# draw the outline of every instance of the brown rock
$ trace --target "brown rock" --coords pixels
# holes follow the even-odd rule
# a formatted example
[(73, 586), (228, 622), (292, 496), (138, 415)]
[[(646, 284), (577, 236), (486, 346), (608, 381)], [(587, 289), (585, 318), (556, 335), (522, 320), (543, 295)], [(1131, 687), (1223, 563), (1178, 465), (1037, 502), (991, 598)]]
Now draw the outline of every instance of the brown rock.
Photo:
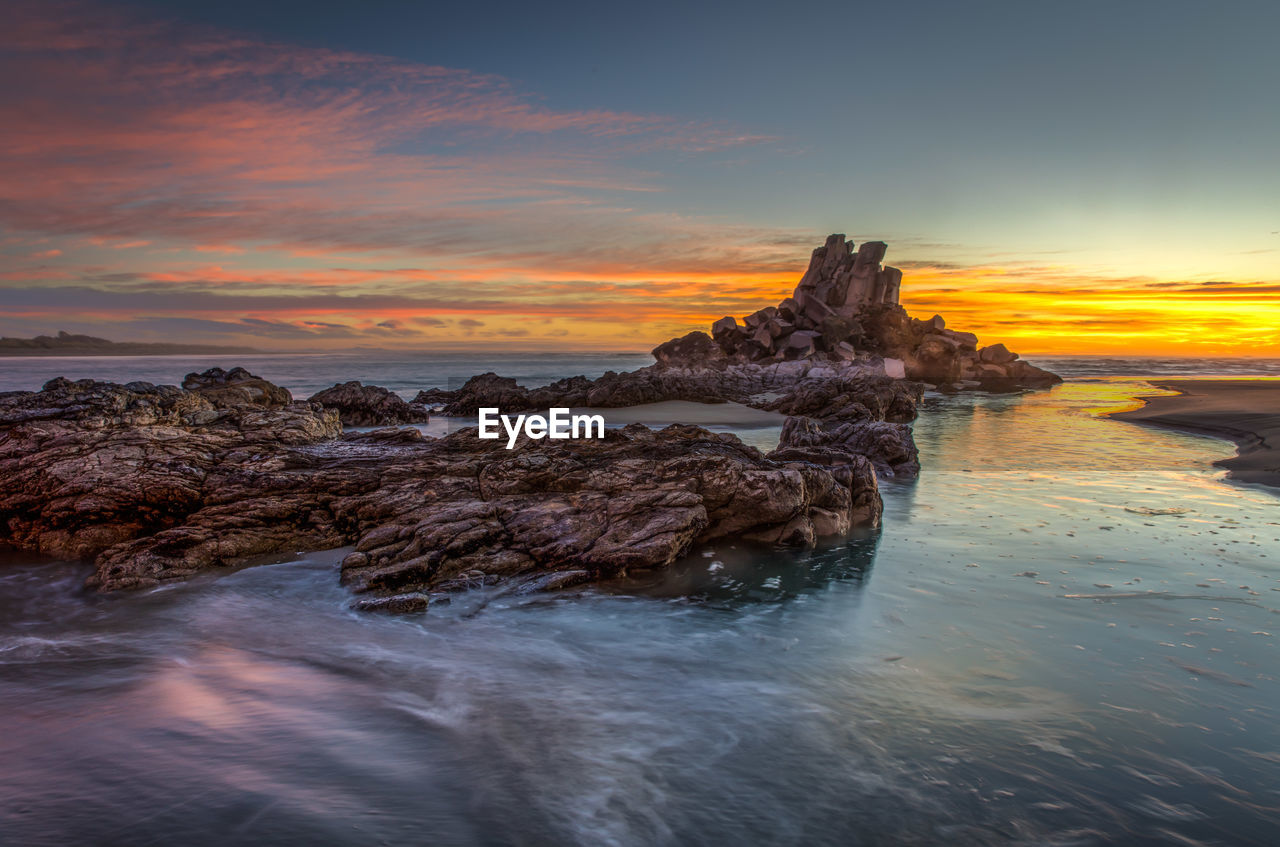
[(753, 330), (777, 317), (778, 313), (777, 307), (770, 306), (762, 309), (744, 318), (744, 323), (748, 330)]
[(943, 330), (942, 334), (951, 339), (957, 342), (961, 350), (970, 351), (976, 351), (978, 339), (975, 334), (967, 332), (961, 332), (949, 330)]
[(820, 337), (820, 333), (815, 331), (797, 330), (787, 337), (785, 347), (789, 356), (804, 358), (812, 355), (816, 350), (816, 342)]
[(290, 392), (250, 373), (245, 368), (235, 367), (228, 371), (215, 367), (200, 373), (190, 373), (184, 378), (183, 387), (200, 395), (218, 407), (229, 407), (243, 405), (257, 405), (272, 409), (287, 405), (293, 400)]
[(655, 348), (652, 353), (660, 365), (671, 366), (704, 365), (724, 359), (724, 353), (711, 337), (704, 332), (694, 331), (681, 338), (668, 341)]
[(425, 390), (419, 391), (411, 402), (414, 405), (426, 408), (445, 405), (453, 401), (456, 397), (456, 392), (437, 388), (433, 388)]
[(371, 385), (367, 386), (358, 381), (350, 381), (315, 393), (309, 401), (337, 411), (343, 424), (349, 426), (389, 426), (428, 422), (430, 415), (425, 407), (408, 403), (386, 388)]
[(993, 364), (1007, 364), (1017, 359), (1018, 355), (1010, 351), (1001, 343), (997, 343), (983, 348), (978, 351), (980, 361), (984, 363)]
[(736, 319), (732, 316), (726, 316), (712, 324), (711, 331), (712, 336), (718, 340), (721, 336), (729, 333), (736, 332), (739, 328)]
[(844, 342), (860, 330), (859, 324), (851, 318), (835, 315), (824, 320), (819, 330), (826, 349), (834, 349), (839, 343)]
[[(389, 430), (338, 440), (338, 415), (315, 404), (219, 409), (195, 391), (54, 379), (43, 391), (0, 397), (0, 540), (28, 549), (93, 560), (89, 585), (100, 590), (147, 587), (262, 555), (355, 545), (342, 564), (342, 580), (358, 592), (397, 594), (368, 604), (377, 611), (420, 606), (412, 591), (550, 573), (583, 572), (593, 578), (668, 564), (701, 542), (727, 536), (801, 545), (856, 524), (877, 522), (879, 498), (865, 455), (837, 451), (822, 462), (763, 456), (734, 437), (682, 425), (655, 432), (635, 424), (599, 440), (557, 441), (521, 439), (513, 451), (466, 428), (443, 439), (403, 438)], [(481, 383), (503, 384), (492, 374)]]
[(867, 460), (884, 476), (915, 476), (919, 471), (918, 453), (908, 425), (877, 421), (849, 421), (826, 423), (803, 417), (789, 417), (784, 424), (779, 448), (769, 455), (779, 460), (797, 460), (801, 449), (821, 448), (858, 456)]
[(1015, 361), (1009, 365), (1010, 375), (1022, 385), (1035, 388), (1047, 388), (1062, 382), (1062, 378), (1051, 372), (1032, 365), (1025, 361)]

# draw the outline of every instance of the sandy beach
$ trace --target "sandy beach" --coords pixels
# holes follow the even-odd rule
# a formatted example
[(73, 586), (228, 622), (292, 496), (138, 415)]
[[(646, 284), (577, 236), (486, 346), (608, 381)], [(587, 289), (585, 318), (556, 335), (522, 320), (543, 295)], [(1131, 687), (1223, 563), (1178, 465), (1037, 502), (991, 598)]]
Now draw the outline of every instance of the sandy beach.
[(1117, 419), (1218, 436), (1234, 441), (1238, 446), (1238, 456), (1214, 463), (1228, 470), (1230, 477), (1241, 481), (1280, 486), (1280, 380), (1271, 379), (1225, 379), (1221, 380), (1152, 380), (1152, 386), (1181, 392), (1174, 396), (1147, 397), (1142, 408), (1112, 415)]

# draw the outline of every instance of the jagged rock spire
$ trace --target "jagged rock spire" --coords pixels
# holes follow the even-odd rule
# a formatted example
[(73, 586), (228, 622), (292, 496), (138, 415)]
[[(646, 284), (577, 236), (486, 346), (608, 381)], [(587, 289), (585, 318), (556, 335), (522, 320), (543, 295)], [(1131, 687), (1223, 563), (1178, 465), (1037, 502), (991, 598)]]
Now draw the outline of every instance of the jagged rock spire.
[(902, 276), (900, 269), (881, 266), (888, 244), (880, 241), (865, 242), (855, 253), (853, 241), (846, 241), (844, 234), (831, 234), (823, 246), (814, 249), (809, 267), (792, 296), (804, 310), (811, 298), (843, 317), (854, 317), (866, 306), (887, 303), (897, 305)]

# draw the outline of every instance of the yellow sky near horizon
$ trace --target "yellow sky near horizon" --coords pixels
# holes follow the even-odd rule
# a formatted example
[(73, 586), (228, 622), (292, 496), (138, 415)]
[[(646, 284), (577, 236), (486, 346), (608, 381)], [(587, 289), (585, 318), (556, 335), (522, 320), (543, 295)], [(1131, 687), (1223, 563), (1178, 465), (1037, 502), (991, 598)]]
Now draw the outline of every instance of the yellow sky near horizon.
[[(0, 336), (25, 337), (62, 330), (119, 340), (248, 346), (266, 350), (418, 349), (643, 350), (729, 315), (741, 317), (788, 296), (829, 231), (889, 243), (888, 264), (903, 268), (902, 303), (916, 317), (943, 314), (950, 326), (1025, 353), (1193, 356), (1280, 356), (1280, 232), (1274, 219), (1275, 169), (1255, 166), (1224, 180), (1208, 166), (1229, 163), (1216, 130), (1207, 136), (1212, 156), (1182, 156), (1182, 100), (1171, 113), (1180, 131), (1115, 140), (1090, 132), (1109, 168), (1099, 169), (1059, 148), (1061, 110), (1050, 108), (1052, 144), (1015, 143), (1013, 159), (977, 142), (966, 151), (878, 117), (880, 152), (852, 143), (846, 131), (775, 133), (705, 114), (702, 100), (687, 114), (615, 108), (603, 97), (556, 105), (502, 76), (396, 56), (338, 50), (158, 19), (137, 10), (99, 8), (85, 22), (39, 3), (24, 3), (0, 35), (0, 64), (24, 83), (0, 91)], [(1171, 144), (1167, 170), (1145, 173), (1152, 152), (1135, 138)], [(844, 104), (857, 127), (867, 113), (859, 96)], [(1246, 117), (1272, 117), (1251, 105)]]
[[(354, 270), (245, 272), (208, 266), (181, 273), (158, 273), (137, 282), (136, 296), (149, 297), (166, 288), (175, 296), (172, 307), (158, 302), (151, 317), (139, 316), (118, 285), (87, 294), (79, 287), (45, 289), (52, 301), (5, 308), (0, 316), (59, 330), (96, 332), (116, 340), (168, 340), (240, 344), (267, 349), (332, 349), (350, 345), (411, 349), (647, 350), (668, 338), (702, 328), (726, 314), (740, 318), (790, 295), (802, 269), (775, 271), (628, 272), (594, 267), (591, 280), (570, 268), (562, 271), (479, 268), (433, 272)], [(1280, 356), (1280, 284), (1166, 281), (1142, 277), (1091, 277), (1060, 266), (958, 267), (905, 263), (901, 303), (914, 318), (941, 314), (952, 328), (976, 333), (983, 344), (1001, 342), (1022, 353), (1184, 356)]]

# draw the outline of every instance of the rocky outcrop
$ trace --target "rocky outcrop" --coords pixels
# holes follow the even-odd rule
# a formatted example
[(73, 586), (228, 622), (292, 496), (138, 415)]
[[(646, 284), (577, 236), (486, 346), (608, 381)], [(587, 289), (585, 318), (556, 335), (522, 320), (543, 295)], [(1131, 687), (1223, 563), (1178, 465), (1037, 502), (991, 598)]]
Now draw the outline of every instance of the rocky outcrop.
[(250, 373), (242, 367), (236, 367), (228, 371), (215, 367), (200, 373), (191, 373), (186, 376), (182, 384), (184, 388), (201, 396), (220, 408), (234, 407), (246, 404), (253, 404), (273, 408), (289, 405), (294, 400), (287, 390)]
[(658, 364), (665, 367), (678, 367), (693, 364), (713, 367), (726, 357), (721, 348), (706, 332), (694, 331), (683, 337), (670, 340), (656, 347), (652, 352)]
[(914, 420), (917, 414), (917, 404), (922, 396), (922, 386), (916, 383), (883, 377), (845, 376), (798, 382), (788, 391), (773, 399), (756, 403), (760, 408), (789, 415), (849, 423), (882, 421), (905, 424)]
[[(60, 378), (48, 382), (40, 392), (11, 394), (0, 402), (0, 528), (4, 542), (53, 556), (89, 559), (112, 546), (180, 524), (228, 487), (233, 493), (244, 484), (223, 486), (223, 477), (241, 480), (254, 469), (255, 458), (337, 437), (342, 431), (336, 414), (305, 403), (272, 408), (269, 404), (278, 393), (266, 390), (267, 403), (245, 400), (234, 406), (219, 405), (236, 396), (232, 391), (194, 391), (139, 382), (124, 386), (88, 380), (74, 382)], [(227, 510), (234, 515), (236, 507), (232, 499)]]
[(437, 388), (432, 388), (425, 390), (420, 390), (415, 396), (411, 403), (429, 410), (446, 405), (455, 398), (456, 392)]
[(941, 315), (922, 321), (910, 318), (898, 303), (902, 271), (882, 264), (887, 248), (885, 242), (865, 242), (859, 248), (835, 233), (813, 252), (808, 268), (791, 296), (742, 318), (724, 317), (712, 323), (710, 335), (699, 331), (667, 342), (652, 350), (659, 366), (720, 368), (735, 363), (769, 364), (797, 360), (821, 361), (836, 366), (853, 363), (892, 377), (918, 380), (932, 384), (999, 391), (1046, 387), (1062, 381), (1055, 375), (1021, 361), (1001, 344), (979, 349), (976, 335), (947, 329)]
[(881, 356), (902, 360), (905, 377), (936, 385), (1004, 392), (1028, 388), (1047, 388), (1063, 381), (1057, 375), (1020, 360), (1018, 354), (1010, 351), (1002, 344), (980, 347), (976, 334), (948, 329), (944, 319), (937, 315), (927, 320), (912, 319), (899, 307), (883, 307), (869, 312), (861, 318), (865, 333), (864, 343), (868, 349)]
[[(579, 376), (529, 390), (513, 379), (489, 373), (473, 377), (458, 390), (450, 392), (442, 413), (448, 416), (473, 416), (480, 407), (496, 408), (509, 413), (564, 407), (614, 408), (674, 400), (708, 403), (736, 402), (756, 408), (831, 422), (842, 422), (857, 427), (876, 422), (897, 423), (898, 436), (914, 449), (909, 423), (915, 419), (922, 388), (918, 383), (886, 377), (857, 364), (836, 365), (807, 360), (766, 365), (736, 363), (719, 368), (691, 368), (657, 365), (625, 373), (609, 372), (595, 380)], [(899, 445), (884, 455), (873, 452), (885, 444), (881, 439), (870, 438), (855, 442), (867, 448), (866, 458), (883, 473), (898, 475), (913, 473), (914, 463), (902, 461)]]
[(496, 447), (477, 452), (473, 429), (456, 433), (421, 452), (419, 465), (412, 450), (405, 450), (396, 462), (404, 470), (386, 481), (385, 486), (411, 485), (417, 498), (382, 497), (399, 508), (385, 510), (342, 564), (343, 580), (356, 590), (401, 592), (409, 588), (466, 586), (522, 574), (552, 571), (593, 578), (670, 564), (696, 544), (726, 537), (769, 544), (810, 547), (817, 539), (846, 533), (850, 527), (878, 525), (881, 507), (872, 469), (864, 457), (848, 454), (825, 468), (805, 461), (774, 461), (730, 436), (714, 434), (697, 427), (674, 425), (658, 432), (633, 424), (598, 441), (571, 441), (552, 447), (545, 442), (524, 441), (512, 452)]
[(148, 587), (263, 555), (355, 545), (342, 566), (342, 580), (355, 591), (390, 598), (363, 608), (391, 611), (422, 608), (417, 592), (534, 576), (551, 586), (667, 565), (700, 543), (726, 538), (800, 547), (879, 521), (881, 507), (873, 466), (863, 455), (828, 444), (765, 456), (731, 436), (677, 424), (655, 432), (638, 425), (608, 432), (605, 439), (570, 441), (520, 439), (514, 450), (477, 438), (473, 427), (433, 440), (412, 429), (387, 429), (342, 436), (337, 412), (310, 401), (276, 406), (277, 391), (231, 391), (251, 378), (241, 375), (190, 390), (168, 386), (53, 380), (41, 390), (0, 396), (0, 541), (43, 553), (93, 560), (92, 588), (107, 590)]
[(309, 401), (337, 411), (343, 424), (347, 426), (392, 426), (427, 422), (430, 417), (428, 410), (422, 405), (409, 403), (388, 389), (373, 385), (364, 385), (358, 381), (349, 381), (318, 392), (310, 397)]
[(838, 421), (824, 422), (805, 417), (788, 417), (784, 425), (779, 446), (772, 454), (775, 458), (790, 460), (804, 460), (816, 450), (835, 452), (840, 455), (856, 455), (870, 457), (877, 471), (884, 476), (915, 477), (919, 472), (918, 452), (908, 424), (883, 421), (864, 422)]

